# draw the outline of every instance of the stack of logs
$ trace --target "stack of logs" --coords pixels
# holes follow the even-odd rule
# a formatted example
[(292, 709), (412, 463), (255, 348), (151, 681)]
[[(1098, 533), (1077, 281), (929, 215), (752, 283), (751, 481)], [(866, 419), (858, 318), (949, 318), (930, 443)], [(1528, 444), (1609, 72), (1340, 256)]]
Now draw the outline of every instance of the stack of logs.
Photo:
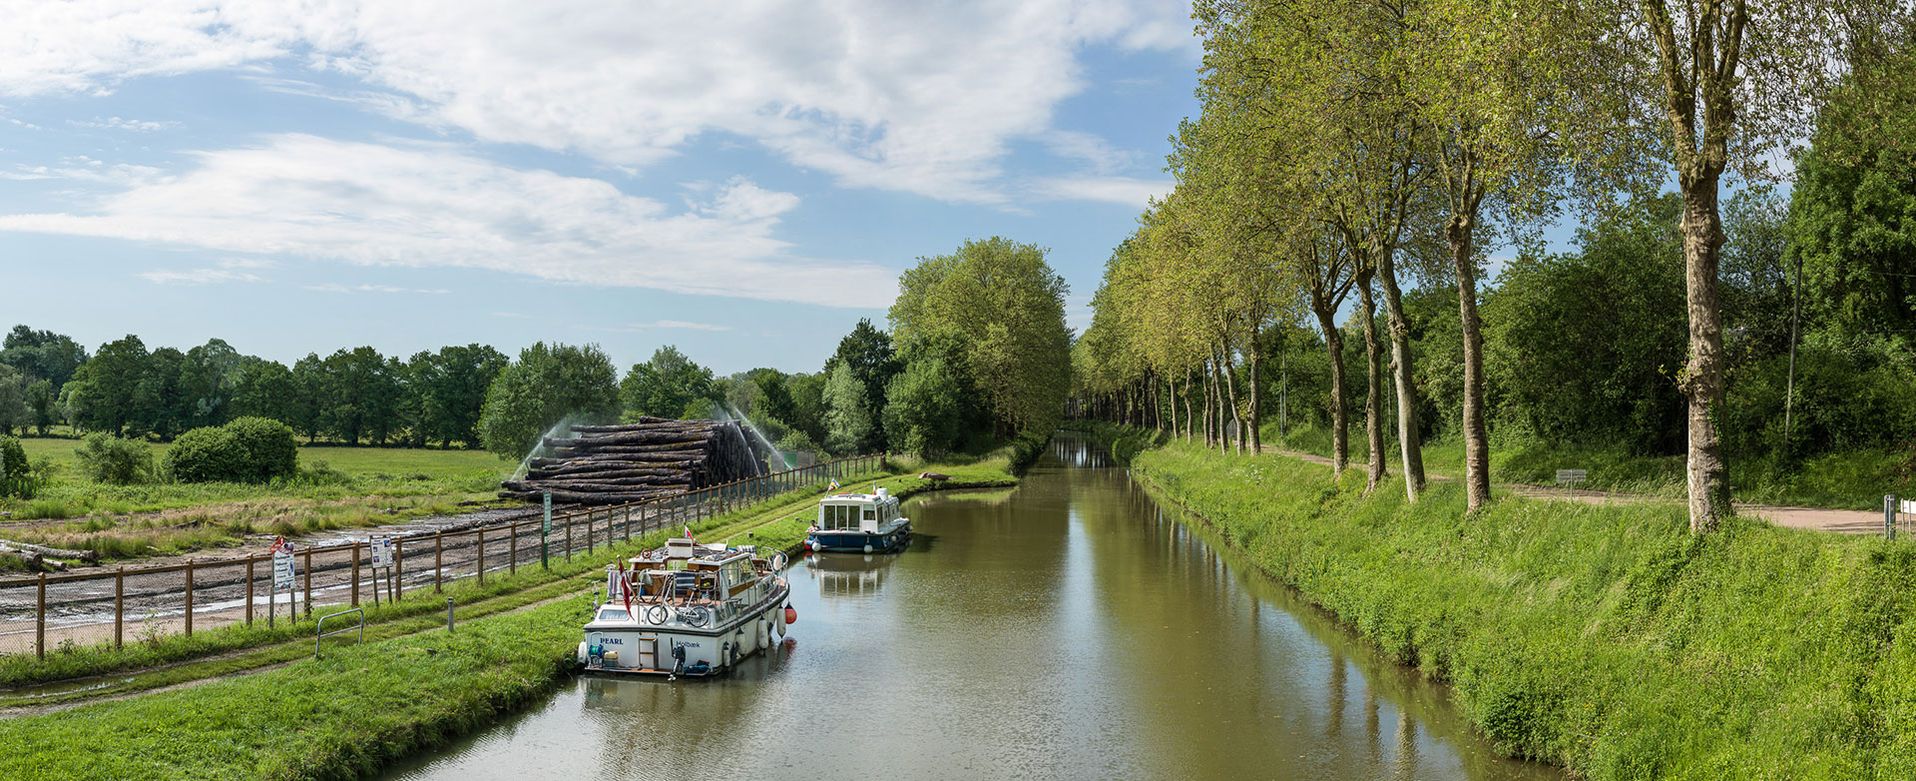
[(545, 438), (542, 455), (529, 459), (525, 477), (503, 482), (503, 497), (537, 500), (548, 491), (555, 502), (583, 504), (614, 504), (647, 500), (765, 474), (766, 468), (753, 451), (739, 426), (733, 422), (645, 418), (634, 424), (572, 426), (570, 438)]

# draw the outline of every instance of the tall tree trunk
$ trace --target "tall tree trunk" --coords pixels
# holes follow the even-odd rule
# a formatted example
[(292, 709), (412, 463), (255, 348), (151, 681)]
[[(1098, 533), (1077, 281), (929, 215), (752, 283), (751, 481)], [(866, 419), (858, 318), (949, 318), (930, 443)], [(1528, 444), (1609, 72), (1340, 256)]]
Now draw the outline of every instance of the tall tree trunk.
[(1178, 402), (1177, 386), (1173, 377), (1167, 377), (1163, 379), (1169, 392), (1168, 399), (1168, 406), (1170, 414), (1169, 427), (1171, 437), (1176, 438), (1181, 432), (1179, 427)]
[(1723, 236), (1718, 208), (1718, 173), (1711, 172), (1704, 175), (1683, 177), (1683, 229), (1688, 323), (1689, 356), (1679, 382), (1687, 401), (1688, 445), (1686, 464), (1690, 525), (1693, 532), (1712, 532), (1733, 512), (1730, 487), (1717, 423), (1723, 409), (1725, 390), (1721, 322), (1717, 288)]
[(1475, 268), (1473, 259), (1474, 205), (1472, 200), (1471, 213), (1454, 215), (1445, 228), (1458, 284), (1458, 302), (1463, 341), (1463, 363), (1462, 433), (1464, 441), (1467, 512), (1476, 513), (1490, 501), (1489, 459), (1485, 405), (1483, 338), (1475, 288)]
[(1384, 464), (1382, 418), (1382, 349), (1376, 327), (1375, 304), (1371, 283), (1372, 272), (1367, 269), (1360, 272), (1356, 287), (1360, 296), (1360, 304), (1367, 363), (1366, 380), (1366, 431), (1368, 451), (1368, 463), (1365, 494), (1371, 493), (1388, 474)]
[(1235, 403), (1228, 395), (1228, 377), (1222, 357), (1212, 360), (1212, 377), (1216, 387), (1218, 447), (1221, 455), (1228, 455), (1231, 441), (1230, 420), (1227, 416), (1227, 408)]
[(1334, 320), (1334, 311), (1327, 308), (1315, 308), (1315, 313), (1325, 337), (1326, 348), (1329, 355), (1330, 391), (1330, 409), (1332, 421), (1332, 457), (1334, 472), (1340, 475), (1348, 467), (1349, 451), (1349, 427), (1345, 372), (1342, 361), (1343, 343), (1342, 334)]
[(1220, 356), (1220, 368), (1223, 374), (1230, 410), (1232, 428), (1234, 432), (1233, 443), (1238, 454), (1242, 456), (1246, 440), (1240, 401), (1237, 392), (1235, 378), (1236, 371), (1235, 360), (1227, 343)]
[(1192, 429), (1198, 425), (1198, 419), (1192, 416), (1192, 369), (1185, 368), (1184, 373), (1184, 442), (1190, 442), (1193, 436)]
[(1260, 329), (1254, 321), (1252, 328), (1249, 355), (1249, 373), (1248, 377), (1249, 389), (1250, 424), (1250, 448), (1253, 455), (1262, 453), (1260, 428), (1261, 420), (1260, 406), (1261, 402), (1259, 390), (1261, 385), (1260, 366)]
[(1392, 377), (1396, 395), (1398, 437), (1408, 499), (1414, 503), (1425, 485), (1425, 472), (1421, 456), (1421, 439), (1407, 319), (1403, 309), (1401, 291), (1396, 280), (1393, 253), (1385, 252), (1380, 255), (1378, 279), (1383, 289), (1389, 327)]

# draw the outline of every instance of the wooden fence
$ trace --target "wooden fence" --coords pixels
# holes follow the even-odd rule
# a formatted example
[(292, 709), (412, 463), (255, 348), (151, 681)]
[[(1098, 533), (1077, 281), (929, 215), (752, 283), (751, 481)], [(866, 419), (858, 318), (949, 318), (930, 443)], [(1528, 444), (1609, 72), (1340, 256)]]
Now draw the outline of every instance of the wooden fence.
[[(543, 517), (536, 514), (484, 525), (396, 537), (392, 569), (387, 577), (374, 578), (369, 543), (363, 541), (296, 549), (296, 580), (291, 595), (272, 599), (272, 555), (260, 554), (213, 560), (186, 559), (183, 563), (0, 579), (0, 653), (24, 651), (23, 630), (12, 625), (33, 614), (33, 653), (45, 658), (50, 616), (55, 630), (88, 643), (104, 641), (105, 604), (111, 602), (112, 644), (117, 649), (125, 643), (129, 612), (140, 622), (138, 640), (173, 632), (193, 635), (196, 615), (222, 623), (310, 619), (316, 603), (359, 606), (362, 601), (401, 600), (425, 587), (439, 594), (447, 582), (470, 577), (483, 584), (489, 572), (516, 573), (518, 566), (540, 566), (547, 557), (571, 561), (571, 556), (673, 525), (690, 525), (783, 494), (874, 471), (881, 465), (881, 456), (867, 455), (830, 461), (641, 502), (553, 511), (551, 530), (542, 534)], [(60, 592), (49, 600), (49, 585)]]

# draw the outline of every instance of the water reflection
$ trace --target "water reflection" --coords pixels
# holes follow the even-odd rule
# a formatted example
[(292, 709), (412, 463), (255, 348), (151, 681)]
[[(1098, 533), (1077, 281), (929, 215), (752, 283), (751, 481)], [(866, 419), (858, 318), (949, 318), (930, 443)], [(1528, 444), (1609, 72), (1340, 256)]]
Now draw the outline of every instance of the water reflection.
[(1165, 511), (1098, 450), (1061, 437), (1019, 490), (995, 495), (931, 495), (910, 503), (914, 527), (938, 544), (893, 556), (827, 555), (790, 571), (799, 619), (786, 643), (725, 680), (697, 683), (591, 679), (571, 683), (539, 710), (395, 772), (405, 778), (551, 777), (682, 778), (723, 774), (854, 778), (1355, 778), (1520, 779), (1556, 777), (1552, 769), (1495, 758), (1465, 729), (1441, 689), (1371, 653), (1324, 616), (1222, 551), (1211, 532)]

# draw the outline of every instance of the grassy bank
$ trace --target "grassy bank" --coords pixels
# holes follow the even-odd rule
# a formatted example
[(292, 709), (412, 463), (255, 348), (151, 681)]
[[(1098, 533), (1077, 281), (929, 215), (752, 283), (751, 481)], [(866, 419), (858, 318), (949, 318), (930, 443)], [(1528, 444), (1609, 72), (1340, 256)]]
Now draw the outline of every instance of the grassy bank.
[[(515, 612), (460, 623), (456, 633), (436, 631), (331, 650), (323, 660), (306, 659), (266, 672), (126, 700), (93, 704), (58, 713), (0, 721), (0, 778), (343, 778), (367, 775), (399, 756), (440, 745), (538, 697), (566, 675), (598, 576), (579, 572), (570, 579), (580, 596)], [(776, 548), (796, 543), (804, 533), (810, 496), (780, 501), (713, 520), (699, 536)], [(941, 486), (909, 474), (847, 481), (847, 489), (865, 488), (872, 481), (902, 496), (941, 487), (1014, 484), (1005, 459), (988, 459), (968, 465), (932, 465), (926, 468), (954, 476)], [(658, 544), (663, 535), (655, 534), (618, 550)]]
[[(316, 446), (299, 448), (300, 476), (270, 484), (156, 482), (133, 485), (112, 485), (92, 481), (82, 473), (73, 453), (79, 442), (67, 439), (22, 439), (30, 461), (50, 465), (49, 481), (33, 499), (0, 499), (0, 516), (19, 523), (0, 524), (0, 537), (66, 548), (94, 550), (109, 558), (127, 558), (232, 545), (254, 534), (292, 535), (328, 529), (362, 527), (415, 517), (456, 512), (471, 503), (494, 500), (499, 479), (512, 468), (489, 453), (473, 451)], [(157, 463), (166, 446), (148, 442)]]
[(1228, 543), (1401, 661), (1455, 683), (1455, 693), (1472, 722), (1503, 751), (1562, 764), (1589, 778), (1908, 778), (1916, 770), (1916, 545), (1781, 529), (1739, 519), (1705, 539), (1688, 534), (1681, 507), (1584, 505), (1504, 499), (1476, 518), (1464, 519), (1462, 498), (1454, 485), (1438, 484), (1414, 507), (1394, 488), (1363, 498), (1361, 472), (1336, 483), (1325, 467), (1282, 457), (1238, 458), (1176, 443), (1138, 456), (1133, 471), (1216, 528)]
[[(1880, 508), (1884, 493), (1916, 497), (1916, 451), (1857, 450), (1817, 455), (1792, 463), (1746, 457), (1730, 459), (1732, 488), (1738, 501), (1762, 504), (1868, 510)], [(1586, 469), (1589, 477), (1584, 488), (1678, 498), (1684, 493), (1684, 456), (1634, 455), (1622, 447), (1550, 444), (1532, 441), (1494, 442), (1491, 453), (1492, 477), (1496, 482), (1542, 485), (1553, 484), (1558, 469)], [(1427, 471), (1460, 476), (1464, 470), (1462, 442), (1453, 437), (1426, 442), (1422, 451)], [(1329, 431), (1315, 428), (1295, 428), (1287, 439), (1277, 436), (1274, 424), (1264, 427), (1265, 442), (1326, 457), (1331, 451)], [(1352, 432), (1349, 452), (1354, 463), (1363, 463), (1368, 451), (1360, 423)], [(1389, 457), (1396, 459), (1395, 438), (1388, 438)]]

